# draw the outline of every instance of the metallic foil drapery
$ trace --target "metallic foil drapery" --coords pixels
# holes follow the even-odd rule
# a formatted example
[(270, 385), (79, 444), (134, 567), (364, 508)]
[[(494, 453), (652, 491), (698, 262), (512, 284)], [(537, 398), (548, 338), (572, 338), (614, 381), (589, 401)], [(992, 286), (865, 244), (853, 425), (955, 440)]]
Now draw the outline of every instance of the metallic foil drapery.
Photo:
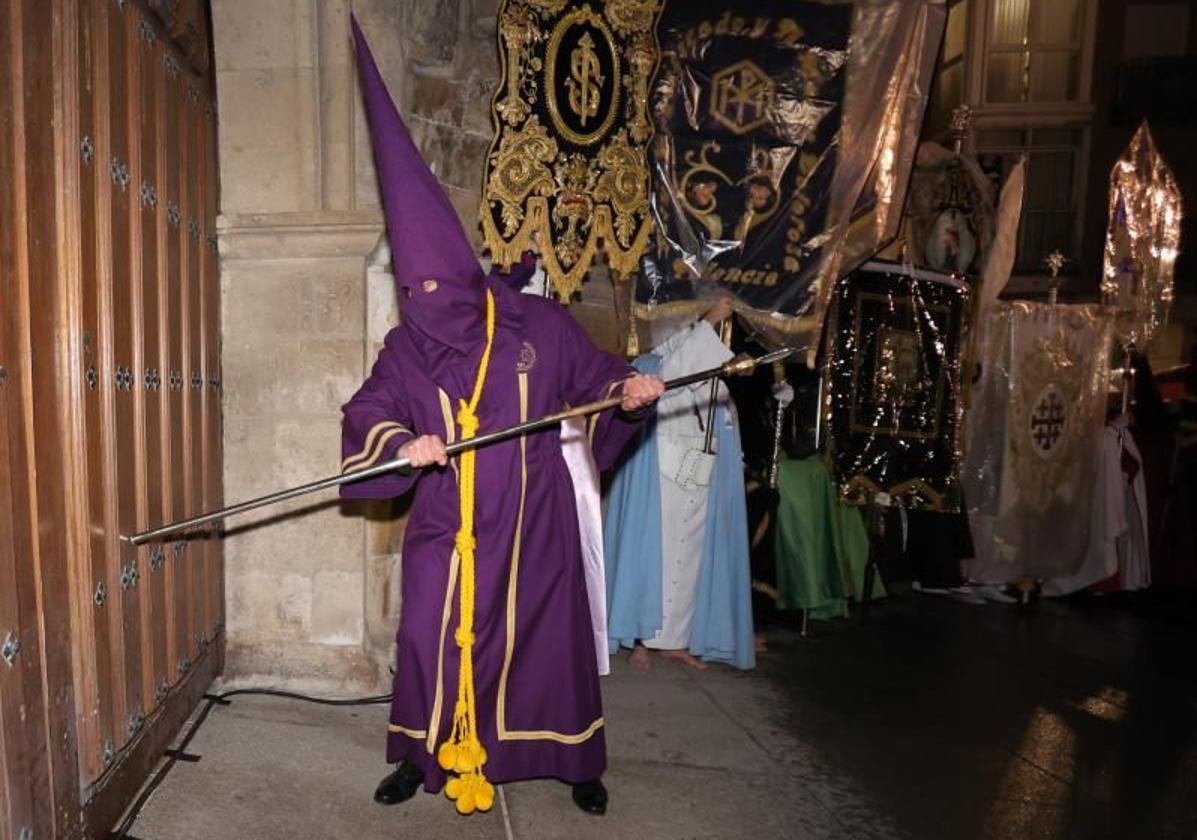
[(496, 16), (502, 77), (491, 106), (495, 133), (487, 160), (480, 213), (485, 243), (497, 265), (512, 266), (538, 237), (546, 275), (563, 301), (578, 291), (601, 245), (613, 270), (622, 276), (634, 271), (649, 235), (647, 144), (651, 136), (647, 102), (649, 85), (658, 58), (654, 27), (664, 0), (504, 0)]
[(1107, 308), (1094, 305), (1054, 305), (1023, 302), (1001, 303), (988, 315), (980, 361), (981, 375), (968, 410), (966, 450), (962, 479), (977, 556), (968, 569), (971, 579), (988, 583), (1007, 583), (1027, 577), (1047, 579), (1071, 575), (1080, 567), (1089, 545), (1093, 495), (1107, 407), (1107, 386), (1113, 321)]
[(1145, 351), (1157, 329), (1167, 320), (1173, 296), (1173, 277), (1180, 236), (1181, 198), (1175, 178), (1157, 150), (1148, 126), (1144, 121), (1112, 169), (1110, 182), (1109, 215), (1101, 289), (1104, 300), (1116, 309), (1116, 334), (1121, 343)]
[(837, 284), (828, 332), (828, 423), (831, 434), (830, 455), (841, 494), (848, 502), (865, 503), (877, 493), (886, 492), (904, 507), (940, 510), (958, 510), (958, 475), (964, 323), (970, 294), (965, 283), (948, 275), (901, 267), (896, 263), (869, 262)]
[(637, 295), (639, 317), (652, 320), (679, 311), (698, 312), (701, 298), (717, 287), (734, 294), (738, 310), (765, 340), (813, 348), (835, 278), (895, 234), (945, 14), (942, 0), (838, 2), (834, 0), (696, 0), (668, 4), (657, 27), (662, 57), (650, 99), (656, 135), (652, 145), (652, 200), (658, 236), (646, 255)]

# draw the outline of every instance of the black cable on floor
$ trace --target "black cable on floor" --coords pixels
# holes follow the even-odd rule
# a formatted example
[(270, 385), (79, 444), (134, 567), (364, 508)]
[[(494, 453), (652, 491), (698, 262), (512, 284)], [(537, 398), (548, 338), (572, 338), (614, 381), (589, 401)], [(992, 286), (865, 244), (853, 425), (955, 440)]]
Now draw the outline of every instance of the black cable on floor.
[(188, 746), (214, 707), (218, 705), (229, 705), (234, 696), (268, 696), (334, 707), (377, 705), (388, 704), (392, 698), (391, 694), (359, 698), (337, 699), (315, 697), (298, 693), (268, 688), (242, 688), (221, 693), (204, 695), (205, 704), (186, 731), (182, 740), (176, 748), (166, 751), (167, 759), (149, 780), (116, 829), (108, 835), (108, 840), (135, 840), (128, 833), (151, 796), (162, 783), (170, 771), (185, 753)]
[(247, 688), (233, 690), (217, 695), (205, 695), (205, 698), (212, 697), (216, 704), (224, 705), (228, 698), (236, 696), (253, 695), (277, 697), (328, 706), (355, 706), (387, 704), (391, 702), (393, 695), (389, 694), (361, 698), (339, 699), (319, 698), (281, 690), (262, 688)]

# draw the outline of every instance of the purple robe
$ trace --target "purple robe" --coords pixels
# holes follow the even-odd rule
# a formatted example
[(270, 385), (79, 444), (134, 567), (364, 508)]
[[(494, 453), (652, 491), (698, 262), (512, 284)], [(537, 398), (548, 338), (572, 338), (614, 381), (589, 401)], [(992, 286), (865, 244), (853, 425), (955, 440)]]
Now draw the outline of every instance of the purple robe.
[[(477, 559), (474, 663), (479, 737), (487, 752), (486, 777), (496, 783), (550, 776), (575, 783), (600, 777), (606, 764), (602, 709), (572, 483), (562, 453), (558, 428), (552, 429), (482, 448), (477, 453), (476, 516)], [(394, 498), (414, 488), (415, 495), (403, 543), (402, 605), (387, 760), (408, 760), (424, 771), (426, 790), (439, 791), (447, 778), (436, 762), (436, 748), (450, 736), (460, 654), (453, 637), (458, 621), (458, 564), (453, 545), (460, 518), (456, 465), (405, 476), (389, 475), (343, 486), (344, 498)], [(555, 302), (516, 293), (494, 274), (483, 282), (496, 299), (496, 328), (490, 368), (478, 411), (481, 434), (614, 394), (634, 371), (620, 358), (597, 350), (577, 323)], [(460, 400), (470, 396), (482, 346), (465, 355), (443, 354), (431, 365), (419, 334), (402, 325), (389, 332), (369, 379), (344, 407), (343, 442), (344, 469), (360, 468), (393, 457), (402, 444), (419, 434), (436, 434), (451, 442), (461, 435), (454, 416)], [(610, 410), (594, 417), (589, 429), (598, 468), (607, 469), (634, 433), (638, 419)]]

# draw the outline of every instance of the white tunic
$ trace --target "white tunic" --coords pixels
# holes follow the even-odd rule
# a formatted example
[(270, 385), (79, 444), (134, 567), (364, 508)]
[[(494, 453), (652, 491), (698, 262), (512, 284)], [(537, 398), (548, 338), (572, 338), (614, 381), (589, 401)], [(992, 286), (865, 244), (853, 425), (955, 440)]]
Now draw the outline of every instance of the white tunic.
[(1130, 591), (1149, 587), (1151, 582), (1147, 524), (1147, 502), (1143, 472), (1140, 467), (1132, 481), (1128, 481), (1122, 467), (1123, 448), (1136, 463), (1142, 464), (1140, 452), (1126, 427), (1127, 419), (1124, 414), (1110, 423), (1104, 430), (1102, 455), (1093, 500), (1089, 542), (1085, 561), (1075, 574), (1046, 581), (1041, 592), (1045, 596), (1061, 596), (1089, 587), (1118, 574), (1121, 589)]
[[(648, 647), (670, 650), (688, 648), (695, 604), (704, 533), (710, 470), (714, 458), (703, 453), (711, 383), (704, 382), (666, 393), (659, 402), (655, 432), (661, 473), (663, 623), (659, 635), (643, 642)], [(718, 366), (733, 357), (709, 323), (703, 320), (683, 328), (651, 351), (663, 358), (662, 377), (666, 380)], [(730, 402), (726, 388), (720, 382), (718, 396), (720, 404), (729, 408)]]
[[(586, 432), (587, 424), (585, 417), (563, 421), (561, 428), (562, 451), (574, 488), (586, 585), (599, 675), (607, 675), (610, 670), (607, 636), (606, 599), (599, 474)], [(522, 292), (543, 297), (545, 291), (546, 277), (539, 261), (536, 270)]]
[(604, 559), (599, 473), (592, 454), (585, 418), (573, 418), (562, 423), (561, 430), (562, 450), (574, 487), (585, 576), (599, 675), (606, 675), (610, 672), (607, 632), (607, 620)]

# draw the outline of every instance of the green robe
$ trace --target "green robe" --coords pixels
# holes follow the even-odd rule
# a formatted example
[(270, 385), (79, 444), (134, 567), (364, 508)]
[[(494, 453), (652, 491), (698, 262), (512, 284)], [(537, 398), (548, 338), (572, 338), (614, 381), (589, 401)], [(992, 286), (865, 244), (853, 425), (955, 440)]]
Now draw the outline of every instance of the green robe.
[[(779, 501), (775, 549), (778, 609), (806, 609), (812, 618), (823, 619), (848, 616), (848, 599), (859, 599), (869, 552), (869, 539), (861, 509), (843, 505), (838, 502), (832, 478), (820, 453), (801, 460), (783, 460), (779, 467)], [(884, 597), (884, 589), (878, 577), (874, 584), (873, 598)]]

